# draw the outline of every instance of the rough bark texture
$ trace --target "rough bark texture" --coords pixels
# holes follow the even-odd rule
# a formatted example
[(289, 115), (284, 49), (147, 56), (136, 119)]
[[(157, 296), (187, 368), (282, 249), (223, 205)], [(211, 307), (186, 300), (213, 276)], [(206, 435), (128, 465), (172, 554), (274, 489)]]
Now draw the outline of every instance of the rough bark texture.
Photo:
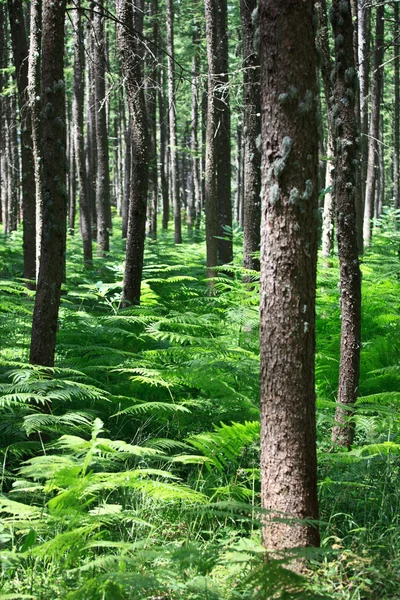
[(259, 251), (260, 243), (261, 201), (260, 197), (261, 185), (261, 157), (260, 138), (261, 134), (260, 79), (259, 58), (254, 49), (254, 26), (252, 20), (252, 14), (257, 5), (256, 0), (241, 0), (240, 4), (243, 41), (243, 67), (244, 71), (243, 80), (243, 121), (244, 143), (244, 247), (243, 264), (246, 269), (259, 270), (260, 266), (259, 258), (255, 258), (254, 253)]
[(43, 187), (43, 229), (41, 258), (33, 318), (30, 354), (30, 363), (49, 366), (54, 364), (57, 325), (61, 286), (64, 264), (66, 232), (66, 209), (67, 205), (65, 149), (65, 87), (63, 69), (65, 0), (44, 0), (43, 6), (42, 77), (43, 92), (42, 147)]
[(317, 253), (317, 194), (318, 146), (316, 112), (317, 102), (316, 70), (313, 28), (313, 2), (300, 0), (277, 3), (273, 0), (260, 0), (262, 147), (261, 331), (261, 489), (262, 506), (270, 511), (263, 528), (263, 541), (267, 548), (276, 549), (319, 544), (318, 529), (310, 524), (285, 523), (272, 519), (280, 511), (298, 519), (318, 517), (316, 464), (315, 391), (314, 384), (316, 259)]
[(145, 234), (148, 182), (149, 169), (148, 160), (148, 140), (147, 119), (143, 88), (144, 86), (139, 49), (141, 30), (136, 29), (136, 34), (132, 33), (133, 5), (127, 0), (117, 0), (117, 16), (120, 23), (117, 29), (118, 44), (121, 63), (125, 80), (131, 120), (132, 167), (126, 253), (126, 262), (123, 289), (123, 301), (124, 305), (140, 303), (140, 289), (142, 276)]
[[(157, 77), (158, 65), (156, 56), (152, 45), (151, 50), (148, 54), (148, 59), (150, 70), (150, 75), (147, 80), (147, 106), (149, 130), (149, 148), (150, 152), (149, 167), (149, 177), (150, 199), (149, 206), (150, 210), (149, 229), (150, 236), (155, 240), (157, 236), (157, 222), (158, 200), (158, 176), (157, 153)], [(152, 40), (158, 40), (159, 36), (158, 7), (158, 0), (152, 0), (150, 7), (150, 14), (152, 21)]]
[(75, 143), (75, 157), (78, 180), (80, 215), (80, 228), (83, 244), (83, 257), (85, 266), (89, 266), (92, 261), (92, 246), (91, 225), (90, 206), (86, 191), (86, 167), (84, 145), (83, 115), (84, 107), (84, 50), (83, 31), (80, 10), (80, 0), (77, 0), (76, 10), (73, 12), (74, 44), (74, 81), (72, 107), (72, 113)]
[(376, 179), (375, 161), (376, 157), (376, 146), (379, 140), (380, 110), (383, 76), (384, 35), (384, 4), (377, 5), (376, 14), (375, 45), (374, 60), (374, 68), (372, 86), (371, 115), (369, 133), (367, 176), (364, 213), (364, 242), (365, 246), (369, 246), (372, 236), (372, 219), (374, 215), (374, 203)]
[(106, 76), (105, 43), (103, 0), (99, 0), (95, 7), (93, 21), (93, 28), (95, 37), (94, 48), (94, 70), (96, 115), (95, 119), (96, 135), (97, 157), (97, 183), (96, 194), (97, 216), (97, 230), (98, 252), (102, 257), (109, 250), (109, 232), (111, 221), (110, 198), (110, 181), (109, 158), (107, 123), (106, 90), (105, 80)]
[(337, 233), (340, 270), (341, 310), (341, 333), (340, 366), (336, 416), (336, 423), (332, 433), (332, 442), (349, 447), (353, 441), (354, 427), (348, 418), (357, 397), (359, 378), (361, 334), (361, 278), (358, 257), (355, 198), (357, 165), (359, 158), (355, 109), (355, 97), (358, 87), (357, 74), (354, 63), (353, 46), (353, 27), (349, 0), (332, 0), (331, 20), (335, 44), (335, 58), (334, 109), (336, 133), (335, 156), (335, 193), (337, 208)]
[(36, 250), (35, 231), (36, 227), (35, 220), (35, 175), (32, 148), (32, 132), (28, 98), (28, 48), (21, 0), (8, 0), (13, 57), (16, 72), (18, 92), (19, 109), (21, 122), (21, 152), (22, 174), (22, 196), (23, 232), (24, 278), (31, 280), (36, 280)]

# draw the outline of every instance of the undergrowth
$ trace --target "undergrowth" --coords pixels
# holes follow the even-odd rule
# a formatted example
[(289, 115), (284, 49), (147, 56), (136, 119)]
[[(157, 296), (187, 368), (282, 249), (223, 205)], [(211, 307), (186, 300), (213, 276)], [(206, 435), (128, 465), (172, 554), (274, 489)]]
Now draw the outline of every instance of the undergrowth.
[[(391, 213), (380, 221), (373, 245), (363, 261), (363, 338), (360, 395), (354, 415), (357, 437), (351, 452), (331, 448), (330, 436), (336, 396), (339, 359), (340, 317), (337, 261), (319, 262), (317, 301), (317, 346), (316, 369), (319, 470), (321, 550), (306, 550), (310, 573), (303, 577), (286, 568), (291, 555), (266, 559), (260, 543), (259, 404), (258, 274), (246, 273), (237, 265), (223, 270), (209, 295), (204, 277), (204, 244), (192, 240), (177, 248), (168, 234), (147, 243), (141, 306), (122, 309), (123, 243), (115, 232), (107, 259), (95, 259), (92, 269), (82, 268), (79, 236), (68, 240), (67, 275), (59, 318), (56, 368), (37, 368), (28, 364), (29, 340), (33, 298), (21, 278), (21, 233), (1, 238), (0, 322), (2, 341), (0, 352), (0, 455), (1, 459), (0, 598), (88, 600), (312, 598), (400, 598), (399, 521), (400, 379), (399, 316), (400, 239), (391, 226)], [(236, 232), (236, 265), (240, 264), (240, 233)]]

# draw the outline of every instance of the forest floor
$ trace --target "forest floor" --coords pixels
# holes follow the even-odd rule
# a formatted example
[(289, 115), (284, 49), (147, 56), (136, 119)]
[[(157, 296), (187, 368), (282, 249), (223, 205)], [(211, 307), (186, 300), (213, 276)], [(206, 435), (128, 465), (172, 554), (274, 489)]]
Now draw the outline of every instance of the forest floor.
[(350, 452), (331, 447), (330, 434), (333, 422), (339, 363), (340, 315), (337, 260), (318, 261), (316, 373), (321, 549), (305, 551), (310, 573), (302, 577), (285, 568), (292, 557), (287, 554), (264, 562), (260, 541), (259, 478), (259, 404), (258, 279), (243, 284), (240, 264), (241, 232), (234, 232), (236, 255), (230, 276), (220, 273), (212, 295), (207, 294), (204, 242), (192, 239), (177, 248), (169, 233), (147, 243), (141, 307), (120, 308), (123, 271), (123, 243), (117, 231), (112, 237), (112, 249), (107, 259), (95, 259), (92, 270), (83, 269), (80, 237), (68, 237), (67, 276), (60, 312), (55, 369), (31, 367), (28, 363), (33, 296), (22, 282), (21, 232), (0, 238), (0, 329), (0, 412), (1, 491), (0, 500), (0, 600), (26, 598), (41, 600), (253, 599), (280, 598), (400, 599), (400, 410), (400, 239), (385, 216), (363, 263), (363, 336), (360, 394), (355, 413), (356, 441)]

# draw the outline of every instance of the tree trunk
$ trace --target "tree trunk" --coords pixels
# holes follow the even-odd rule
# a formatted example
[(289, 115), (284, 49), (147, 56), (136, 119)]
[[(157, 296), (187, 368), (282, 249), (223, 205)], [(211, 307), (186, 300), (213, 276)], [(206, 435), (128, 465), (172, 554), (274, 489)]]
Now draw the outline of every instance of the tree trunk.
[(316, 260), (317, 256), (318, 156), (316, 80), (313, 28), (313, 1), (299, 0), (278, 4), (274, 0), (260, 0), (262, 137), (262, 166), (261, 320), (261, 496), (263, 508), (272, 512), (266, 518), (263, 529), (263, 541), (266, 548), (277, 549), (320, 544), (317, 526), (295, 521), (292, 525), (279, 519), (282, 512), (295, 519), (318, 519), (316, 460), (315, 391), (314, 375)]
[[(157, 156), (157, 74), (158, 66), (156, 56), (152, 48), (151, 54), (149, 53), (149, 59), (150, 75), (148, 78), (147, 93), (147, 97), (149, 136), (149, 148), (150, 152), (149, 169), (150, 199), (149, 208), (150, 206), (150, 216), (149, 229), (150, 235), (153, 239), (157, 239), (157, 222), (158, 200), (158, 179)], [(150, 12), (152, 21), (152, 40), (158, 40), (159, 36), (158, 11), (158, 0), (151, 0)]]
[(174, 240), (176, 244), (182, 243), (181, 222), (181, 205), (178, 182), (177, 161), (177, 144), (176, 121), (175, 77), (174, 46), (173, 13), (173, 0), (167, 0), (166, 6), (167, 10), (166, 14), (167, 20), (167, 41), (168, 63), (168, 91), (169, 113), (170, 152), (171, 179), (172, 195), (174, 207)]
[(231, 177), (230, 106), (229, 84), (227, 16), (227, 0), (214, 0), (214, 14), (216, 33), (215, 57), (217, 62), (217, 67), (215, 75), (213, 94), (215, 95), (216, 115), (216, 189), (218, 212), (218, 258), (219, 264), (231, 263), (233, 259), (233, 246), (231, 234), (232, 224)]
[(244, 152), (244, 250), (243, 265), (246, 269), (259, 270), (260, 266), (259, 259), (255, 257), (254, 253), (259, 251), (260, 245), (261, 202), (260, 198), (261, 184), (261, 156), (260, 139), (261, 135), (260, 80), (259, 58), (255, 52), (253, 45), (254, 31), (252, 20), (252, 14), (257, 5), (256, 0), (241, 0), (240, 4), (243, 39), (243, 122)]
[(125, 80), (131, 120), (132, 168), (132, 178), (130, 188), (130, 194), (125, 271), (123, 289), (123, 305), (139, 304), (143, 264), (149, 167), (148, 162), (148, 137), (146, 109), (143, 89), (144, 84), (141, 66), (141, 39), (143, 24), (136, 24), (135, 36), (131, 31), (131, 25), (133, 17), (133, 5), (126, 0), (117, 0), (117, 15), (119, 22), (117, 29), (118, 44), (121, 63)]
[[(398, 2), (394, 2), (394, 84), (394, 121), (393, 125), (394, 129), (394, 154), (393, 158), (394, 166), (393, 172), (394, 184), (394, 190), (393, 194), (394, 198), (394, 209), (399, 210), (399, 180), (400, 172), (399, 168), (400, 162), (399, 148), (400, 142), (400, 96), (399, 57), (399, 46), (400, 42), (399, 31), (399, 6)], [(398, 225), (398, 215), (395, 215), (394, 223), (396, 229)]]
[[(367, 0), (358, 0), (358, 53), (359, 75), (360, 113), (361, 156), (361, 187), (363, 214), (365, 210), (365, 194), (366, 190), (365, 183), (367, 179), (368, 149), (368, 107), (369, 85), (370, 53), (370, 7)], [(358, 222), (358, 232), (359, 252), (363, 253), (363, 247), (362, 222)]]
[(77, 0), (76, 8), (72, 14), (74, 34), (74, 78), (72, 108), (72, 112), (75, 143), (75, 157), (78, 180), (80, 215), (80, 228), (83, 244), (83, 258), (85, 266), (90, 266), (92, 262), (92, 246), (91, 221), (89, 200), (86, 191), (86, 168), (84, 143), (84, 50), (83, 31), (80, 8), (80, 0)]
[(218, 245), (217, 241), (218, 231), (218, 213), (217, 206), (216, 173), (217, 168), (216, 147), (217, 120), (216, 93), (217, 80), (216, 76), (218, 67), (216, 58), (217, 46), (217, 38), (214, 0), (205, 0), (206, 31), (207, 47), (208, 71), (208, 90), (206, 134), (205, 179), (205, 201), (206, 223), (206, 253), (207, 277), (212, 278), (216, 276), (216, 272), (214, 268), (218, 263)]
[(192, 61), (192, 100), (191, 141), (190, 141), (192, 157), (192, 179), (193, 193), (194, 217), (192, 226), (194, 226), (201, 220), (201, 180), (198, 136), (199, 118), (199, 84), (200, 62), (199, 46), (200, 44), (200, 23), (196, 18), (193, 22), (192, 42), (194, 50)]
[(372, 87), (371, 115), (369, 133), (368, 155), (367, 178), (365, 197), (364, 220), (364, 242), (365, 246), (369, 246), (372, 238), (372, 219), (374, 215), (374, 201), (376, 180), (375, 161), (377, 148), (376, 148), (379, 137), (380, 111), (383, 75), (384, 35), (384, 4), (379, 4), (376, 9), (375, 49), (374, 54), (374, 67)]
[(36, 194), (35, 198), (36, 226), (36, 279), (38, 278), (40, 258), (42, 218), (43, 206), (42, 191), (40, 134), (41, 120), (41, 83), (40, 78), (41, 56), (42, 18), (42, 0), (31, 0), (29, 61), (28, 68), (28, 88), (29, 108), (31, 117), (32, 133), (32, 143), (34, 166), (35, 188)]
[(332, 72), (332, 64), (329, 45), (328, 23), (327, 14), (326, 0), (321, 0), (315, 3), (315, 8), (318, 21), (318, 27), (316, 40), (316, 44), (320, 59), (320, 64), (327, 114), (328, 135), (327, 150), (328, 159), (326, 172), (325, 189), (324, 204), (323, 222), (322, 253), (324, 257), (328, 257), (332, 255), (334, 247), (334, 243), (335, 201), (332, 189), (334, 174), (334, 168), (332, 162), (334, 151), (334, 130), (332, 121), (333, 117), (332, 112), (333, 102), (331, 76)]
[(97, 159), (97, 182), (96, 193), (98, 254), (103, 257), (109, 250), (109, 232), (111, 221), (109, 160), (107, 122), (106, 89), (105, 81), (106, 77), (105, 44), (103, 0), (99, 0), (94, 10), (93, 24), (94, 38), (94, 62), (95, 96), (96, 115), (95, 119), (96, 135)]
[(17, 77), (18, 97), (21, 126), (21, 151), (22, 173), (22, 196), (23, 230), (24, 278), (35, 281), (36, 277), (36, 271), (35, 208), (35, 174), (32, 147), (32, 132), (28, 98), (28, 49), (21, 0), (8, 0), (13, 57)]
[(64, 263), (66, 232), (66, 212), (67, 204), (65, 150), (65, 88), (63, 68), (65, 0), (44, 0), (43, 8), (42, 75), (43, 99), (42, 151), (43, 195), (43, 231), (41, 257), (33, 317), (30, 353), (30, 363), (53, 367), (54, 359), (59, 305)]
[(353, 51), (353, 26), (349, 0), (333, 0), (332, 5), (331, 21), (335, 43), (335, 58), (334, 109), (336, 130), (335, 151), (335, 193), (337, 208), (337, 233), (340, 270), (341, 310), (341, 337), (339, 381), (335, 424), (332, 434), (332, 441), (337, 444), (350, 447), (354, 434), (354, 426), (349, 417), (357, 397), (360, 365), (361, 327), (361, 277), (358, 257), (356, 212), (355, 199), (359, 153), (357, 141), (357, 128), (355, 110), (355, 97), (358, 87)]
[(87, 122), (86, 133), (86, 168), (87, 174), (86, 193), (90, 210), (92, 239), (97, 240), (97, 211), (96, 206), (97, 184), (97, 158), (96, 135), (96, 109), (94, 75), (94, 44), (93, 21), (93, 15), (91, 20), (87, 19), (86, 36), (86, 45), (88, 58), (86, 76), (86, 118)]

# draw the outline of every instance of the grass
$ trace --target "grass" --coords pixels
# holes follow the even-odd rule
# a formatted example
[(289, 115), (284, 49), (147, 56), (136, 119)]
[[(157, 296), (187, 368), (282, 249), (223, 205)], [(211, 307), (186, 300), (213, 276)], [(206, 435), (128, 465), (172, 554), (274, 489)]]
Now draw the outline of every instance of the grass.
[[(332, 450), (330, 440), (339, 365), (340, 317), (337, 261), (329, 268), (320, 260), (318, 273), (316, 382), (322, 551), (306, 550), (311, 565), (308, 577), (300, 577), (285, 568), (290, 556), (264, 561), (260, 538), (258, 445), (259, 361), (258, 332), (258, 283), (243, 284), (241, 267), (234, 267), (230, 277), (221, 273), (213, 296), (206, 293), (204, 243), (187, 239), (182, 246), (174, 246), (170, 233), (146, 244), (142, 306), (120, 309), (123, 272), (123, 243), (115, 226), (110, 255), (105, 259), (95, 259), (92, 270), (83, 269), (79, 237), (68, 238), (67, 279), (60, 312), (56, 364), (55, 369), (36, 369), (27, 364), (33, 298), (21, 281), (21, 233), (1, 238), (0, 325), (3, 343), (0, 352), (0, 451), (1, 455), (0, 598), (73, 599), (177, 599), (336, 598), (351, 599), (400, 598), (399, 521), (400, 380), (399, 355), (399, 239), (390, 226), (390, 214), (381, 221), (373, 246), (363, 260), (363, 343), (359, 402), (355, 413), (357, 437), (351, 452)], [(240, 265), (240, 232), (236, 232), (235, 264)]]

